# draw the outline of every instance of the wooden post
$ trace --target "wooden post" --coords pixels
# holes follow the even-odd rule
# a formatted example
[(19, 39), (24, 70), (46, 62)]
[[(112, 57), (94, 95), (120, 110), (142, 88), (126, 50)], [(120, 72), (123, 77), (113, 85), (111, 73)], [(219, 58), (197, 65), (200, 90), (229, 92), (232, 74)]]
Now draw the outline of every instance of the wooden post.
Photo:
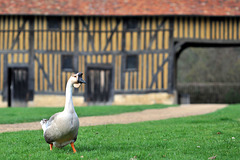
[(169, 28), (170, 26), (169, 34), (170, 32), (169, 37), (169, 49), (170, 51), (169, 56), (170, 56), (168, 68), (168, 91), (169, 93), (173, 93), (174, 90), (176, 90), (176, 79), (175, 81), (176, 77), (176, 66), (175, 68), (176, 63), (175, 58), (175, 54), (173, 38), (173, 33), (174, 23), (173, 25), (174, 21), (173, 18), (170, 18), (169, 21), (170, 25)]
[(122, 58), (121, 73), (121, 90), (124, 90), (125, 86), (125, 67), (126, 63), (125, 65), (126, 57), (126, 53), (125, 53), (126, 51), (126, 47), (125, 49), (126, 45), (126, 28), (127, 30), (126, 25), (126, 23), (124, 23), (124, 18), (123, 20), (123, 24), (122, 39)]
[(34, 96), (34, 53), (35, 55), (34, 50), (34, 17), (29, 17), (29, 55), (28, 72), (28, 100), (33, 100)]
[(8, 86), (9, 88), (8, 84), (9, 86), (8, 81), (8, 54), (4, 54), (4, 59), (3, 63), (4, 61), (3, 70), (3, 75), (4, 73), (3, 80), (3, 88), (2, 99), (3, 101), (7, 101), (8, 99)]
[[(73, 63), (73, 71), (74, 73), (81, 72), (85, 72), (83, 71), (78, 71), (79, 65), (78, 58), (79, 54), (78, 56), (79, 48), (79, 39), (78, 35), (79, 31), (79, 26), (78, 19), (76, 16), (74, 19), (74, 48)], [(73, 90), (76, 92), (78, 92), (78, 89)]]
[(79, 44), (79, 36), (78, 38), (79, 26), (78, 19), (76, 16), (74, 19), (75, 24), (74, 22), (75, 26), (74, 27), (74, 57), (73, 61), (74, 67), (74, 72), (78, 72), (78, 60)]

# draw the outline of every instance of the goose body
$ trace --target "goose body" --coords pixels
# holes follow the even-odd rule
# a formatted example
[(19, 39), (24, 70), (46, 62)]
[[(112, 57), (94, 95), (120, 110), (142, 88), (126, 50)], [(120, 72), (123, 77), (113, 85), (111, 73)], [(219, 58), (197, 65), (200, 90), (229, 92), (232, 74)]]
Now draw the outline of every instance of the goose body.
[(52, 146), (56, 147), (61, 148), (69, 144), (71, 144), (72, 147), (74, 152), (76, 152), (75, 148), (73, 143), (76, 141), (78, 133), (79, 125), (79, 120), (74, 108), (72, 98), (73, 87), (77, 87), (76, 88), (80, 87), (81, 83), (86, 83), (82, 78), (82, 74), (80, 71), (80, 73), (72, 75), (69, 79), (67, 83), (66, 90), (66, 100), (64, 110), (55, 114), (51, 116), (49, 120), (45, 119), (41, 120), (40, 124), (42, 125), (43, 133), (46, 142), (50, 144), (50, 150), (52, 150)]
[(62, 112), (57, 113), (50, 117), (49, 121), (45, 119), (41, 121), (42, 127), (43, 128), (45, 141), (50, 144), (52, 143), (55, 147), (61, 148), (71, 143), (73, 143), (76, 141), (79, 127), (79, 122), (77, 114), (75, 112), (71, 113), (69, 113), (64, 111)]

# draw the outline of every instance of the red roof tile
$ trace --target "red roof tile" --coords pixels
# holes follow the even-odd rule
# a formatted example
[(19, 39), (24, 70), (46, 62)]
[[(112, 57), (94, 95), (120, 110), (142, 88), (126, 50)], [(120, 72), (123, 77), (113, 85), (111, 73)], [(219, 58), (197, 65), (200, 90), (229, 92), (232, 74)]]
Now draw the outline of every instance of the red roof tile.
[(218, 16), (240, 16), (240, 0), (0, 0), (0, 14), (29, 15), (82, 15), (80, 16), (89, 15), (142, 15), (195, 15)]

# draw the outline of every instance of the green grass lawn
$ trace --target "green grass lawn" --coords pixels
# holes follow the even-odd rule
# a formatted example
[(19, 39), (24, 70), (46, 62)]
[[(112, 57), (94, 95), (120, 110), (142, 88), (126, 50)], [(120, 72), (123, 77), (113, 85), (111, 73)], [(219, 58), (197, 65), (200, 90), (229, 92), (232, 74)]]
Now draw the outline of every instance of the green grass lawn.
[(214, 113), (205, 115), (171, 119), (165, 120), (136, 123), (124, 125), (109, 125), (85, 127), (80, 127), (78, 139), (75, 144), (78, 153), (73, 154), (70, 145), (67, 146), (62, 149), (53, 148), (53, 151), (49, 151), (49, 145), (45, 142), (41, 131), (25, 131), (0, 134), (0, 159), (83, 159), (100, 160), (104, 159), (143, 160), (157, 160), (162, 159), (181, 160), (191, 159), (206, 160), (210, 157), (214, 156), (218, 159), (238, 160), (240, 157), (240, 105), (230, 105), (230, 106)]
[[(47, 119), (55, 113), (58, 112), (63, 111), (63, 108), (0, 108), (0, 124), (6, 124), (17, 123), (28, 122), (39, 121), (44, 118)], [(139, 105), (119, 106), (99, 106), (79, 107), (75, 107), (75, 109), (79, 117), (91, 116), (102, 115), (109, 115), (122, 113), (127, 112), (141, 111), (147, 109), (165, 108), (167, 107), (174, 106), (172, 105), (153, 104), (155, 105)]]

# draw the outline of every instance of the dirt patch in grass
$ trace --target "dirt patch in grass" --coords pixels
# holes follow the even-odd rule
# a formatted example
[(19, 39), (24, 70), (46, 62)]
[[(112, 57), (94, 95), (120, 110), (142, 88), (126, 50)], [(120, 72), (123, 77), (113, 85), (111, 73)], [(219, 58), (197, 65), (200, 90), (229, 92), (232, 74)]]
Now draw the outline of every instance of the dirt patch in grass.
[[(193, 104), (189, 105), (182, 105), (178, 107), (172, 107), (161, 109), (149, 109), (139, 112), (133, 112), (118, 114), (116, 115), (98, 116), (85, 117), (79, 118), (80, 124), (80, 126), (93, 126), (97, 125), (116, 124), (125, 124), (137, 122), (149, 121), (166, 119), (190, 116), (199, 115), (210, 113), (223, 108), (227, 106), (226, 104)], [(7, 132), (11, 132), (25, 130), (40, 130), (41, 126), (39, 122), (31, 122), (29, 123), (8, 124), (4, 124), (0, 125), (0, 133)]]

